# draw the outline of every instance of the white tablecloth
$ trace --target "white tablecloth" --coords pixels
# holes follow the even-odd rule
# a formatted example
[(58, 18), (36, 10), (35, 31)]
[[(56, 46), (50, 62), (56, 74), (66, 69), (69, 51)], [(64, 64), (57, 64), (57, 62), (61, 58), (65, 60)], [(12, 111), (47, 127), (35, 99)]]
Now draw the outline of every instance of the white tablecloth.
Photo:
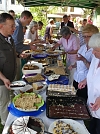
[[(10, 113), (9, 113), (6, 123), (3, 130), (2, 134), (8, 134), (8, 131), (9, 127), (14, 120), (18, 118), (18, 117), (15, 116)], [(43, 121), (47, 130), (48, 130), (50, 124), (54, 121), (56, 120), (54, 119), (50, 119), (46, 117), (46, 110), (38, 116), (35, 117), (40, 118), (43, 120)], [(46, 93), (44, 92), (42, 93), (41, 94), (41, 95), (46, 102)], [(83, 125), (84, 125), (85, 129), (86, 128), (84, 124), (83, 120), (76, 120)]]

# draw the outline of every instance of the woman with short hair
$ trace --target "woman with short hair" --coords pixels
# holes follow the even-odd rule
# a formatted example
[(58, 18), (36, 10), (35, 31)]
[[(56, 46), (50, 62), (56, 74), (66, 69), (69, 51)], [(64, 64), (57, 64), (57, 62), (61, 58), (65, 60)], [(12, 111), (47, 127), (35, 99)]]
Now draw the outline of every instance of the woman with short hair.
[(83, 29), (82, 33), (85, 41), (85, 44), (81, 46), (79, 50), (78, 49), (77, 62), (75, 64), (70, 66), (69, 69), (71, 69), (76, 66), (76, 69), (74, 75), (74, 80), (73, 85), (75, 88), (76, 90), (77, 88), (77, 94), (78, 96), (84, 98), (87, 102), (87, 96), (88, 98), (87, 91), (87, 85), (85, 85), (85, 87), (80, 90), (79, 88), (78, 90), (78, 83), (79, 83), (86, 78), (89, 68), (92, 58), (93, 54), (92, 53), (93, 49), (88, 46), (88, 42), (89, 42), (91, 36), (94, 34), (99, 32), (98, 28), (96, 26), (89, 24), (87, 24)]
[(38, 23), (35, 21), (31, 21), (29, 27), (30, 28), (26, 30), (25, 37), (27, 39), (31, 39), (32, 43), (35, 39), (36, 41), (38, 38), (37, 32), (38, 28)]
[(38, 43), (42, 43), (44, 42), (39, 39), (38, 38), (38, 30), (37, 32), (38, 28), (38, 22), (34, 21), (31, 21), (29, 27), (29, 29), (27, 29), (25, 35), (25, 39), (31, 39), (31, 42), (28, 44), (30, 45)]
[[(68, 27), (64, 26), (60, 31), (60, 33), (62, 36), (55, 46), (52, 48), (54, 49), (60, 46), (61, 45), (63, 45), (63, 47), (66, 53), (67, 58), (66, 59), (66, 63), (67, 67), (74, 64), (76, 61), (76, 57), (78, 49), (80, 48), (79, 39), (75, 34), (71, 33), (70, 29)], [(73, 82), (73, 76), (75, 69), (74, 67), (69, 73), (70, 73), (69, 78), (69, 84), (72, 84)], [(67, 71), (69, 71), (68, 68)]]
[(90, 67), (88, 72), (87, 77), (86, 79), (79, 83), (78, 87), (81, 89), (87, 84), (88, 88), (88, 102), (87, 102), (93, 117), (93, 118), (90, 122), (90, 126), (89, 128), (90, 134), (100, 134), (100, 33), (99, 33), (92, 35), (92, 36), (89, 41), (89, 47), (93, 48), (93, 53), (94, 55), (91, 62)]

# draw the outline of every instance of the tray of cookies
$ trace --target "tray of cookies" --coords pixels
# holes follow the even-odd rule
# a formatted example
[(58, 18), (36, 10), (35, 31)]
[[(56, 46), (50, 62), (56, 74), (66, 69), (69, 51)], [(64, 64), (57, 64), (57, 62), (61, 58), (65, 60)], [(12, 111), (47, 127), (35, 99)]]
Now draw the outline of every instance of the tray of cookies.
[(55, 84), (49, 84), (47, 89), (46, 92), (47, 96), (60, 96), (64, 97), (69, 96), (75, 96), (76, 95), (76, 91), (74, 87), (71, 85)]
[(78, 120), (82, 119), (81, 120), (91, 119), (91, 114), (85, 101), (85, 100), (79, 97), (58, 97), (52, 96), (54, 97), (47, 97), (46, 100), (47, 105), (46, 106), (46, 116), (49, 118), (57, 119), (55, 118), (61, 119), (62, 117), (62, 119), (66, 118), (73, 119), (80, 119)]
[(39, 73), (35, 73), (31, 74), (27, 74), (23, 76), (23, 79), (26, 83), (31, 84), (36, 82), (40, 82), (45, 81), (46, 77), (43, 75)]

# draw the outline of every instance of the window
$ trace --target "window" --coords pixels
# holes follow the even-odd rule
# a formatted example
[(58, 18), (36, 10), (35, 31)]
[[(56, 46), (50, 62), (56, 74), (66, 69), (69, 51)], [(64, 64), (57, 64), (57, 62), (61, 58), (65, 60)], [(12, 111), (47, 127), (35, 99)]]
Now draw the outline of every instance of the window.
[(2, 2), (2, 0), (0, 0), (0, 5)]
[(11, 0), (11, 4), (15, 4), (15, 0)]

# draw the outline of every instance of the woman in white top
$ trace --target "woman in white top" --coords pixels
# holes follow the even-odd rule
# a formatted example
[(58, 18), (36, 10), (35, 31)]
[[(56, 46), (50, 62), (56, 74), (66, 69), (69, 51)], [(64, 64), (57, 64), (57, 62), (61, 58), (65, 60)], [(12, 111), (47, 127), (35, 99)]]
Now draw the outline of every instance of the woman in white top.
[(31, 39), (31, 43), (29, 43), (29, 44), (33, 45), (31, 44), (41, 43), (41, 42), (38, 38), (38, 31), (37, 33), (38, 27), (38, 23), (35, 21), (31, 21), (30, 26), (29, 24), (29, 29), (27, 29), (24, 37), (26, 38), (24, 39)]
[(92, 51), (93, 49), (88, 46), (88, 44), (90, 37), (94, 34), (99, 32), (98, 28), (96, 26), (90, 24), (86, 25), (83, 29), (83, 31), (82, 31), (85, 42), (86, 43), (82, 46), (80, 48), (78, 51), (77, 60), (76, 64), (70, 66), (69, 69), (74, 68), (76, 65), (76, 70), (74, 74), (74, 79), (73, 86), (76, 87), (74, 88), (79, 90), (77, 90), (77, 94), (79, 97), (83, 97), (87, 102), (87, 96), (88, 98), (87, 93), (87, 85), (82, 89), (81, 90), (79, 89), (78, 88), (78, 83), (84, 80), (87, 76), (88, 71), (90, 63), (91, 63), (92, 57), (93, 56)]
[(87, 79), (86, 79), (80, 83), (79, 84), (78, 86), (80, 89), (84, 87), (86, 84), (87, 82), (88, 90), (88, 102), (87, 102), (93, 117), (93, 118), (90, 123), (90, 134), (100, 134), (100, 33), (96, 33), (98, 34), (95, 34), (90, 38), (89, 43), (89, 47), (93, 48), (93, 52), (94, 56), (92, 59), (89, 70), (87, 75)]

